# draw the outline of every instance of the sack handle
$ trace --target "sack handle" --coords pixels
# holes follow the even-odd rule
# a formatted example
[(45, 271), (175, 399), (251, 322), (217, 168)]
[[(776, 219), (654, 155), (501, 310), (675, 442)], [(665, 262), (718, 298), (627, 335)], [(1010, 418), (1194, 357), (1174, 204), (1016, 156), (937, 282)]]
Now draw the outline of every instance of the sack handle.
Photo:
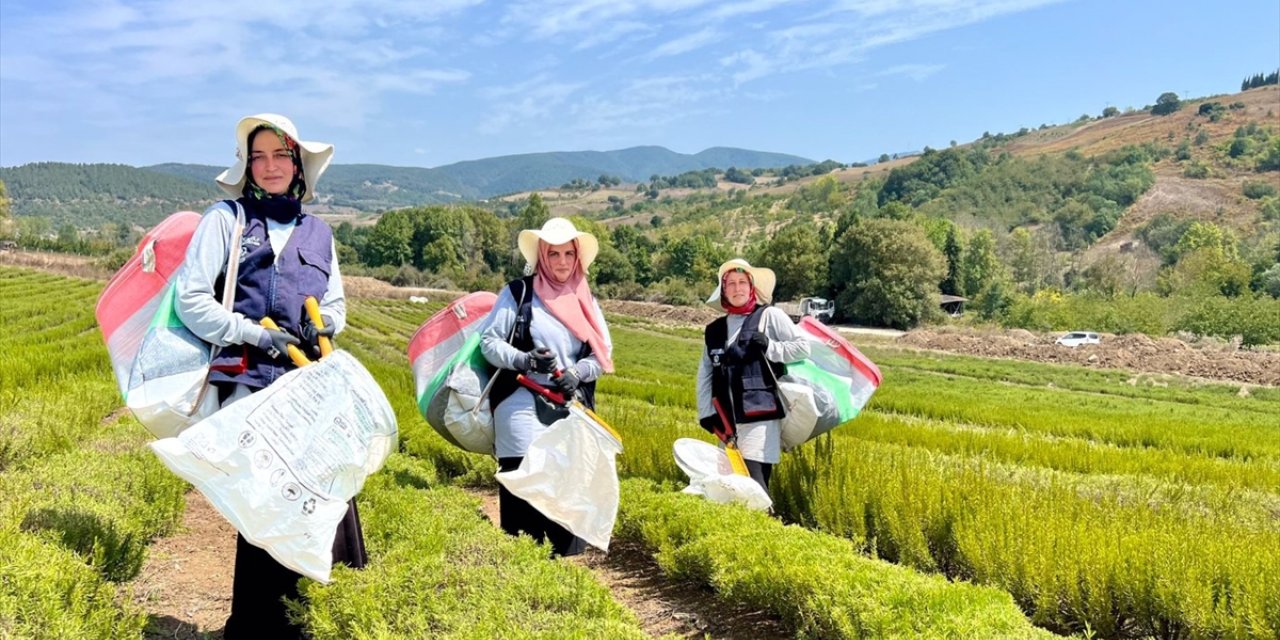
[[(476, 405), (471, 409), (471, 413), (475, 414), (480, 408), (480, 403), (486, 399), (498, 377), (496, 372), (490, 377), (477, 401)], [(528, 299), (530, 286), (522, 286), (521, 298), (517, 303), (517, 316), (521, 307)], [(512, 325), (505, 340), (510, 344), (518, 324), (518, 318)]]
[[(777, 396), (781, 401), (786, 412), (791, 413), (792, 409), (790, 401), (783, 392), (777, 376), (767, 357), (762, 355), (764, 362), (763, 368), (767, 370), (773, 381)], [(764, 333), (764, 329), (765, 319), (764, 314), (761, 314), (760, 321), (760, 325), (757, 329), (757, 333)]]
[[(235, 210), (236, 218), (228, 249), (227, 263), (224, 269), (224, 284), (222, 294), (222, 301), (224, 309), (231, 313), (234, 303), (234, 295), (236, 282), (238, 278), (239, 255), (238, 246), (242, 237), (245, 224), (245, 212), (241, 204), (235, 200), (230, 200)], [(204, 382), (193, 406), (191, 416), (199, 410), (210, 387), (209, 378), (212, 372), (212, 366), (206, 373)], [(210, 363), (216, 358), (222, 348), (217, 345), (210, 344)]]

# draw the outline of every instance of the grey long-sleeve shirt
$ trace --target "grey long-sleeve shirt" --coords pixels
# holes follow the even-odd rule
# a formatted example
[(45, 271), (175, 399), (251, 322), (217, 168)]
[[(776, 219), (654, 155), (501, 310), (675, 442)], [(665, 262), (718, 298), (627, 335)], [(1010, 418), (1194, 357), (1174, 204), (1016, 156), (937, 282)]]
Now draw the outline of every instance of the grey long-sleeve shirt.
[[(576, 365), (583, 382), (594, 381), (604, 372), (595, 354), (579, 361), (577, 357), (583, 343), (549, 311), (536, 294), (530, 291), (532, 298), (530, 332), (535, 347), (548, 347), (557, 359), (557, 369)], [(531, 392), (519, 387), (512, 395), (493, 408), (495, 421), (495, 447), (497, 458), (524, 456), (533, 438), (546, 427), (537, 420)], [(488, 323), (482, 331), (481, 350), (488, 362), (498, 368), (518, 370), (525, 353), (506, 342), (516, 318), (517, 304), (511, 294), (510, 288), (503, 288), (488, 319)], [(598, 302), (593, 301), (594, 311), (608, 349), (612, 350), (611, 338)], [(550, 377), (545, 374), (528, 374), (537, 382), (550, 386)]]
[[(264, 331), (257, 322), (239, 313), (227, 311), (219, 300), (221, 290), (215, 290), (216, 281), (226, 267), (236, 219), (236, 211), (222, 201), (206, 210), (189, 244), (184, 262), (175, 279), (176, 287), (175, 310), (179, 318), (196, 336), (218, 346), (237, 344), (256, 345)], [(320, 302), (321, 312), (332, 320), (337, 334), (345, 328), (345, 297), (335, 246), (327, 291)], [(277, 256), (287, 242), (295, 225), (268, 220), (268, 237)]]
[[(769, 345), (764, 356), (768, 361), (785, 363), (796, 362), (810, 356), (810, 346), (807, 340), (800, 335), (795, 325), (783, 311), (775, 307), (767, 307), (761, 316), (761, 325), (759, 330), (769, 338)], [(775, 465), (780, 459), (780, 445), (781, 423), (778, 419), (737, 425), (738, 447), (745, 458)], [(716, 414), (712, 402), (712, 367), (705, 343), (697, 374), (698, 415), (699, 419)], [(727, 317), (727, 335), (726, 346), (736, 341), (747, 316), (730, 313)]]

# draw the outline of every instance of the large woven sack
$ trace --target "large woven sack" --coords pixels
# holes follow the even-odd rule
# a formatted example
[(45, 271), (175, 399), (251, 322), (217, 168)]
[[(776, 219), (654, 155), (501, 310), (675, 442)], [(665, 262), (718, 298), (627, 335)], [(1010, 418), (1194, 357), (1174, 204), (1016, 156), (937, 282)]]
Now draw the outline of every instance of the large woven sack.
[(497, 298), (492, 292), (475, 292), (455, 300), (424, 322), (411, 339), (408, 349), (415, 385), (418, 407), (425, 420), (448, 442), (465, 450), (478, 453), (493, 453), (494, 437), (492, 418), (484, 392), (490, 377), (489, 368), (479, 349), (480, 331)]

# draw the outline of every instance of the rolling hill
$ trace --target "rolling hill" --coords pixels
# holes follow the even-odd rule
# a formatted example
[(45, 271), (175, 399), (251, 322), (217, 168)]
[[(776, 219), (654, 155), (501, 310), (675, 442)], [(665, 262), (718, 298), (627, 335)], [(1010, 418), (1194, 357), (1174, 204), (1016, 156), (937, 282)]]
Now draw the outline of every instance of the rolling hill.
[[(643, 181), (654, 175), (670, 175), (709, 168), (767, 168), (811, 164), (812, 160), (792, 155), (719, 147), (692, 154), (681, 154), (661, 147), (647, 146), (611, 151), (552, 152), (504, 156), (456, 163), (434, 168), (400, 167), (373, 164), (333, 165), (325, 175), (318, 201), (322, 212), (373, 212), (414, 205), (484, 199), (503, 194), (560, 185), (578, 179), (593, 181), (604, 174), (630, 181)], [(168, 163), (139, 168), (114, 164), (34, 163), (0, 170), (17, 215), (47, 217), (55, 227), (68, 222), (87, 229), (110, 221), (149, 226), (173, 210), (201, 208), (222, 195), (212, 181), (225, 167), (193, 164)]]

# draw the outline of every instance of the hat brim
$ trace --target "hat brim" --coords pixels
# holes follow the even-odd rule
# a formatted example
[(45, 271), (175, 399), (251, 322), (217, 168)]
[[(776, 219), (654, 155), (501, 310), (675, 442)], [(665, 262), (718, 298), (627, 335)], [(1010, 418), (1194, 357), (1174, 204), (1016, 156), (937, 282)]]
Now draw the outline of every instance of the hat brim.
[[(280, 126), (280, 123), (258, 117), (248, 117), (241, 120), (237, 127), (237, 161), (214, 179), (219, 187), (234, 198), (241, 197), (247, 179), (248, 137), (252, 130), (261, 125)], [(303, 169), (303, 178), (308, 186), (301, 202), (308, 203), (315, 199), (317, 181), (330, 164), (334, 150), (333, 144), (299, 140), (293, 131), (284, 131), (299, 144)]]
[(529, 265), (536, 266), (539, 256), (538, 245), (539, 239), (551, 245), (557, 245), (566, 243), (576, 239), (578, 243), (579, 261), (585, 274), (599, 253), (599, 247), (597, 239), (592, 234), (581, 231), (575, 231), (561, 235), (550, 233), (545, 233), (541, 230), (526, 229), (521, 231), (518, 237), (518, 246), (521, 253)]
[(773, 292), (776, 286), (776, 275), (771, 269), (760, 267), (754, 267), (740, 259), (735, 259), (722, 264), (718, 270), (716, 288), (705, 303), (718, 307), (721, 296), (721, 283), (726, 272), (733, 269), (741, 269), (750, 274), (757, 293), (757, 299), (762, 303), (771, 303)]

